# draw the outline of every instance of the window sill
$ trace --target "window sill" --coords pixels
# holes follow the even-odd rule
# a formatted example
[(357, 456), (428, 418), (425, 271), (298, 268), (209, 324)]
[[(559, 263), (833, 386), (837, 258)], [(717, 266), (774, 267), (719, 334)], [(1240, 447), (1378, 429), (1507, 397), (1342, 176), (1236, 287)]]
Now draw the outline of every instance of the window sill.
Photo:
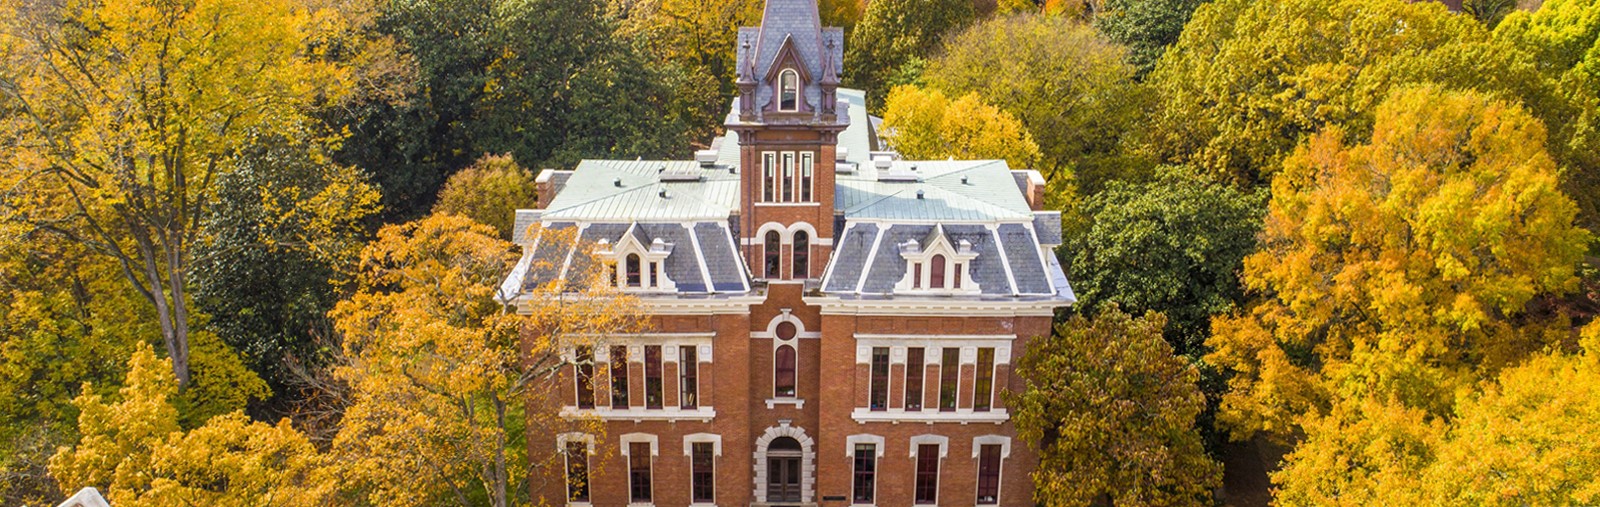
[(887, 422), (895, 424), (904, 423), (922, 423), (931, 424), (935, 423), (984, 424), (1000, 424), (1009, 421), (1009, 415), (1006, 410), (1000, 409), (984, 412), (975, 412), (969, 409), (960, 410), (953, 412), (926, 411), (908, 412), (901, 409), (893, 409), (886, 411), (873, 411), (862, 408), (856, 408), (850, 416), (858, 423), (879, 422)]
[(792, 405), (798, 409), (802, 409), (805, 403), (805, 399), (793, 398), (774, 398), (766, 400), (766, 405), (768, 409), (772, 409), (779, 405)]
[(753, 206), (760, 207), (816, 207), (820, 206), (820, 202), (755, 202)]
[(642, 407), (631, 407), (625, 410), (607, 408), (583, 409), (569, 406), (561, 408), (559, 416), (567, 420), (589, 418), (599, 418), (605, 420), (630, 420), (634, 422), (651, 421), (689, 421), (710, 422), (716, 415), (715, 409), (708, 407), (702, 407), (695, 409), (683, 409), (675, 407), (670, 407), (662, 409), (646, 409)]

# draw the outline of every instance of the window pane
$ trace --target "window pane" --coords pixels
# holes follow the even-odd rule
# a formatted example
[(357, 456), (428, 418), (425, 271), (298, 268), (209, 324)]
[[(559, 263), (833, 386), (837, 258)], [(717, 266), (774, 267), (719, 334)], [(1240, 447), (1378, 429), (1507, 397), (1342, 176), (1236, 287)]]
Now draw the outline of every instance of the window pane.
[(795, 154), (792, 152), (784, 152), (782, 155), (782, 178), (780, 182), (781, 186), (781, 202), (793, 202), (793, 193), (795, 170)]
[(918, 449), (914, 489), (915, 503), (920, 504), (932, 504), (937, 502), (939, 455), (939, 446), (932, 444), (922, 444)]
[(918, 289), (922, 288), (922, 263), (913, 263), (913, 289)]
[(617, 409), (627, 409), (629, 404), (628, 389), (628, 372), (629, 368), (627, 346), (613, 346), (610, 352), (611, 376), (612, 380), (611, 385), (612, 408)]
[(811, 202), (813, 198), (813, 188), (814, 154), (810, 152), (805, 152), (801, 154), (801, 181), (800, 185), (801, 197), (801, 202)]
[(992, 400), (995, 348), (979, 348), (977, 357), (974, 406), (974, 411), (990, 411)]
[(952, 411), (956, 410), (958, 388), (959, 382), (959, 349), (951, 347), (943, 348), (940, 369), (940, 411)]
[(1001, 446), (997, 444), (985, 444), (980, 447), (979, 468), (977, 492), (977, 504), (984, 505), (993, 505), (998, 503), (1001, 456)]
[(593, 351), (591, 347), (585, 346), (576, 347), (575, 356), (575, 373), (574, 378), (576, 390), (576, 403), (579, 408), (594, 408), (593, 363)]
[(854, 473), (852, 493), (852, 502), (859, 504), (873, 503), (875, 494), (876, 454), (875, 444), (856, 444), (854, 451)]
[(952, 289), (960, 289), (962, 286), (962, 278), (963, 264), (959, 263), (955, 263), (953, 269), (953, 278)]
[(940, 289), (944, 288), (945, 280), (946, 258), (942, 255), (936, 255), (931, 259), (930, 274), (930, 288), (935, 289)]
[(583, 442), (568, 442), (565, 449), (567, 485), (569, 500), (573, 502), (586, 502), (590, 500), (587, 444)]
[(680, 393), (680, 407), (687, 409), (698, 408), (698, 369), (697, 348), (693, 346), (681, 346), (680, 351), (680, 356), (679, 366), (681, 374)]
[(886, 410), (889, 372), (889, 359), (890, 349), (886, 347), (877, 347), (872, 349), (872, 355), (870, 369), (870, 382), (869, 409), (876, 411)]
[(696, 503), (709, 503), (714, 501), (714, 448), (712, 443), (706, 442), (697, 442), (692, 445), (691, 481), (692, 501)]
[(796, 393), (796, 371), (796, 354), (793, 346), (783, 345), (777, 348), (775, 352), (775, 384), (774, 397), (794, 397)]
[(632, 502), (650, 502), (652, 497), (651, 492), (651, 464), (650, 443), (635, 442), (629, 444), (630, 462), (629, 478), (630, 482), (630, 497)]
[(762, 202), (773, 202), (776, 182), (776, 153), (768, 152), (763, 154), (762, 165), (763, 163), (763, 173), (762, 189), (763, 187)]
[(646, 407), (658, 409), (663, 407), (663, 370), (661, 345), (645, 346), (645, 399)]
[(642, 282), (641, 263), (639, 256), (635, 254), (629, 254), (626, 259), (626, 269), (627, 285), (630, 287), (640, 287)]
[(794, 111), (798, 109), (798, 74), (791, 70), (785, 70), (780, 75), (780, 101), (779, 108), (783, 111)]
[(906, 370), (905, 393), (905, 411), (920, 411), (922, 407), (923, 397), (924, 376), (926, 368), (924, 356), (924, 349), (920, 347), (913, 347), (908, 349)]
[(781, 263), (780, 237), (777, 231), (769, 231), (766, 235), (764, 242), (765, 270), (765, 277), (771, 279), (780, 278), (779, 270)]
[(792, 272), (792, 278), (799, 279), (808, 278), (809, 266), (809, 241), (808, 234), (804, 231), (799, 231), (795, 233), (792, 256), (793, 261)]

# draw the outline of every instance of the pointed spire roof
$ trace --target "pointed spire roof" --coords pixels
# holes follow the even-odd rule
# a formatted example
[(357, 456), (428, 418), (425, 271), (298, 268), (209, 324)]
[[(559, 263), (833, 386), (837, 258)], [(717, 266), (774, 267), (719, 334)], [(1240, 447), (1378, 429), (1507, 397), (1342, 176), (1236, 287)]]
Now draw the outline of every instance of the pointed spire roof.
[[(738, 40), (738, 77), (741, 82), (764, 82), (768, 76), (777, 75), (773, 66), (781, 62), (780, 57), (786, 54), (798, 61), (804, 73), (812, 78), (807, 84), (805, 95), (808, 103), (815, 105), (820, 98), (819, 84), (824, 81), (837, 85), (844, 44), (842, 28), (822, 26), (816, 0), (766, 0), (761, 26), (740, 28)], [(763, 104), (770, 100), (769, 92), (758, 93)], [(785, 50), (786, 42), (790, 49)]]

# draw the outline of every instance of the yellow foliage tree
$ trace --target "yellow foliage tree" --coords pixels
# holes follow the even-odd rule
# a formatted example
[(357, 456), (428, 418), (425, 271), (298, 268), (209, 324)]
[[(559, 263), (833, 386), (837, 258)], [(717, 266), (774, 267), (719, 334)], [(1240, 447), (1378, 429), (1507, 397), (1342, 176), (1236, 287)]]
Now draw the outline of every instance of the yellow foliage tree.
[[(636, 300), (619, 295), (602, 276), (599, 263), (586, 262), (582, 245), (565, 278), (542, 286), (518, 305), (500, 284), (516, 260), (511, 246), (489, 227), (456, 215), (436, 215), (410, 223), (385, 227), (362, 253), (361, 289), (331, 312), (348, 360), (335, 374), (349, 384), (353, 402), (344, 413), (343, 426), (332, 444), (339, 461), (338, 473), (348, 488), (375, 503), (394, 505), (480, 504), (474, 498), (498, 507), (513, 504), (531, 470), (559, 462), (559, 456), (525, 456), (526, 447), (520, 444), (525, 428), (560, 421), (554, 412), (527, 408), (532, 389), (555, 373), (561, 363), (560, 351), (574, 342), (629, 331), (638, 326)], [(536, 231), (544, 248), (576, 242), (570, 231)], [(562, 268), (558, 266), (529, 266), (531, 272)]]
[(240, 411), (222, 415), (187, 433), (180, 430), (175, 402), (179, 390), (167, 360), (157, 358), (149, 345), (140, 345), (130, 360), (126, 383), (120, 391), (120, 401), (108, 402), (88, 388), (75, 402), (81, 411), (78, 427), (83, 439), (73, 448), (63, 448), (51, 460), (49, 469), (66, 495), (86, 486), (99, 487), (113, 504), (122, 507), (189, 505), (239, 506), (256, 505), (320, 505), (324, 494), (316, 475), (321, 458), (309, 441), (284, 421), (275, 426), (250, 422)]
[(434, 213), (448, 213), (464, 216), (498, 229), (500, 238), (510, 240), (513, 236), (513, 220), (516, 208), (533, 206), (535, 195), (535, 179), (528, 171), (517, 164), (509, 154), (501, 155), (486, 155), (470, 166), (451, 176), (441, 190), (434, 208)]
[(213, 201), (213, 184), (241, 148), (263, 135), (294, 139), (319, 138), (307, 108), (344, 92), (343, 71), (316, 53), (312, 34), (337, 19), (323, 11), (312, 12), (292, 0), (198, 0), (182, 2), (127, 0), (46, 3), (3, 0), (0, 13), (0, 106), (13, 112), (0, 126), (0, 143), (9, 148), (0, 157), (0, 185), (5, 185), (4, 217), (84, 244), (118, 262), (123, 277), (153, 306), (180, 386), (189, 383), (189, 331), (191, 324), (188, 271), (204, 211)]
[(1004, 159), (1014, 168), (1032, 168), (1040, 161), (1040, 150), (1032, 137), (1014, 116), (986, 103), (973, 91), (953, 101), (937, 90), (925, 89), (907, 85), (894, 88), (886, 103), (882, 131), (886, 142), (910, 159)]
[(1267, 297), (1247, 314), (1215, 319), (1208, 362), (1234, 372), (1218, 418), (1240, 438), (1261, 430), (1282, 434), (1295, 432), (1302, 416), (1321, 416), (1340, 400), (1373, 399), (1390, 401), (1437, 416), (1449, 414), (1458, 393), (1547, 345), (1563, 325), (1527, 315), (1526, 307), (1537, 296), (1568, 291), (1577, 281), (1575, 270), (1590, 234), (1574, 225), (1576, 206), (1560, 190), (1556, 166), (1543, 149), (1544, 129), (1524, 109), (1474, 93), (1458, 93), (1427, 87), (1398, 91), (1379, 107), (1370, 143), (1347, 147), (1338, 128), (1314, 138), (1288, 158), (1275, 180), (1261, 250), (1246, 259), (1243, 279), (1248, 288)]

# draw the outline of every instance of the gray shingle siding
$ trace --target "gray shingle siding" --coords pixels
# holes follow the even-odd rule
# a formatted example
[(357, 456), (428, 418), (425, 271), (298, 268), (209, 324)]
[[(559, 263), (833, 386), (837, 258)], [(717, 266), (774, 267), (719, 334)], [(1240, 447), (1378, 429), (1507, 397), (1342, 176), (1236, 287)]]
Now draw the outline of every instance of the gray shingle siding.
[(727, 233), (716, 223), (702, 222), (695, 225), (694, 232), (700, 244), (712, 282), (713, 289), (719, 292), (737, 292), (745, 290), (742, 264), (737, 257), (734, 247), (729, 241)]
[(1038, 235), (1040, 245), (1058, 245), (1062, 244), (1061, 223), (1061, 213), (1058, 211), (1040, 211), (1034, 213), (1033, 226)]
[(946, 235), (953, 245), (959, 245), (962, 240), (970, 242), (977, 255), (971, 262), (971, 276), (979, 285), (983, 295), (1012, 295), (1011, 286), (1005, 270), (1005, 265), (1000, 258), (1001, 251), (997, 246), (991, 233), (986, 227), (979, 225), (944, 225)]
[(637, 229), (650, 239), (642, 243), (648, 246), (651, 240), (658, 238), (667, 243), (674, 244), (671, 253), (665, 260), (663, 268), (667, 277), (673, 281), (680, 292), (707, 292), (700, 267), (700, 260), (689, 236), (689, 231), (679, 224), (639, 224)]
[(877, 224), (853, 224), (846, 232), (843, 239), (833, 254), (835, 258), (828, 284), (824, 289), (828, 291), (851, 292), (855, 291), (873, 243), (878, 234)]
[(520, 245), (530, 244), (532, 239), (529, 233), (532, 228), (539, 223), (539, 218), (543, 210), (518, 209), (515, 213), (513, 229), (513, 242)]
[(1028, 228), (1020, 224), (1004, 224), (999, 227), (997, 231), (1018, 285), (1018, 292), (1028, 294), (1050, 294), (1048, 275), (1041, 263), (1038, 250), (1039, 244)]
[(614, 245), (631, 224), (591, 224), (584, 231), (581, 236), (581, 241), (598, 243), (602, 239)]
[[(539, 241), (532, 254), (532, 260), (527, 274), (524, 279), (524, 289), (534, 288), (549, 282), (559, 276), (567, 255), (570, 250), (571, 245), (557, 242)], [(548, 230), (560, 230), (574, 227), (574, 223), (554, 223), (544, 228)]]
[(922, 240), (932, 231), (933, 225), (893, 225), (883, 232), (883, 237), (880, 241), (867, 278), (860, 290), (865, 293), (891, 293), (895, 285), (903, 278), (907, 263), (900, 253), (900, 245), (911, 239)]

